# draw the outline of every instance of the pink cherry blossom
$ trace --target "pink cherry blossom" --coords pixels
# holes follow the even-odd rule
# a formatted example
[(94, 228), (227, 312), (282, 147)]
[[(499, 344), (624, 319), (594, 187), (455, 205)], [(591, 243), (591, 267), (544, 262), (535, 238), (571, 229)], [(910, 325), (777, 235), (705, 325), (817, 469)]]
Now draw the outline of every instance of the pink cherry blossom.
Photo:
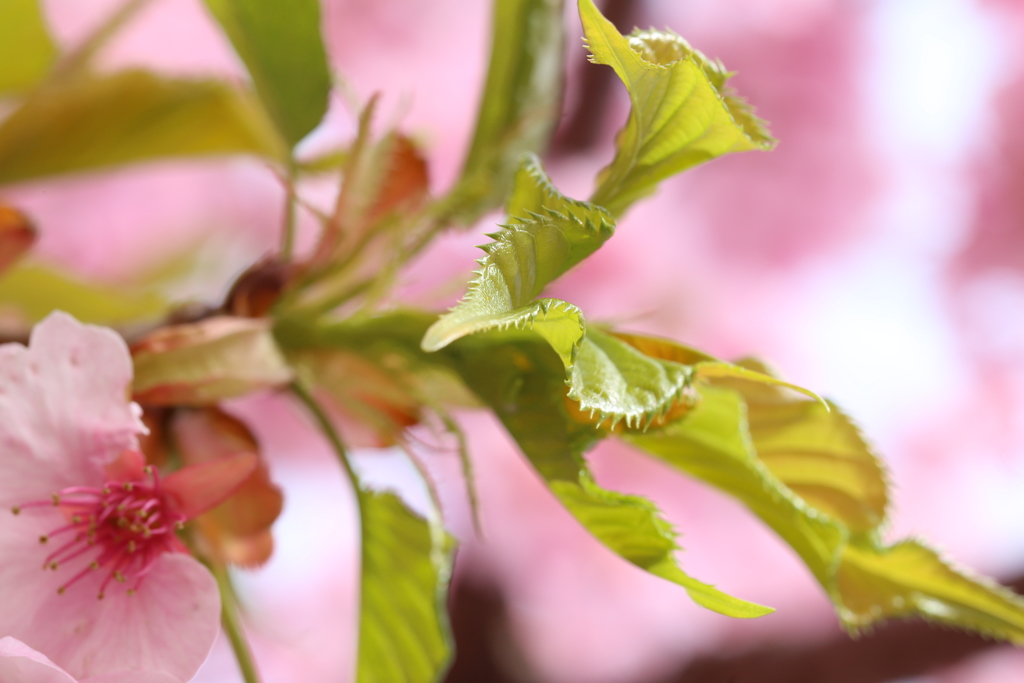
[(247, 477), (255, 464), (250, 458), (231, 458), (163, 476), (144, 466), (137, 450), (136, 435), (143, 431), (139, 407), (128, 400), (133, 368), (125, 342), (111, 330), (84, 325), (63, 313), (53, 313), (34, 329), (28, 348), (16, 343), (0, 346), (0, 511), (0, 543), (0, 635), (18, 639), (0, 641), (0, 675), (15, 666), (20, 673), (0, 676), (2, 682), (79, 680), (97, 683), (146, 680), (171, 682), (189, 680), (205, 659), (217, 635), (220, 603), (215, 580), (200, 563), (185, 553), (176, 533), (182, 522), (210, 507)]

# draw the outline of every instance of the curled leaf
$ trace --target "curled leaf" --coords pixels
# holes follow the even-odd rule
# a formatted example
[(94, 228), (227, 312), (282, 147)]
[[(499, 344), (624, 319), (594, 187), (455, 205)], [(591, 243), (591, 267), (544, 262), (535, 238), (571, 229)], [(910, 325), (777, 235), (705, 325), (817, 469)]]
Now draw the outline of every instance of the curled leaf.
[(598, 249), (613, 233), (613, 222), (609, 214), (599, 207), (566, 198), (555, 190), (535, 158), (527, 156), (516, 177), (516, 185), (508, 205), (510, 223), (491, 236), (494, 241), (481, 247), (486, 256), (478, 262), (481, 266), (462, 302), (428, 329), (422, 343), (423, 350), (436, 351), (465, 336), (479, 332), (512, 328), (535, 330), (551, 343), (569, 369), (585, 327), (582, 314), (574, 305), (555, 299), (535, 300), (549, 283)]
[(598, 176), (598, 187), (591, 200), (618, 216), (637, 200), (652, 193), (662, 180), (698, 164), (731, 152), (772, 148), (774, 141), (746, 104), (725, 87), (729, 74), (720, 63), (711, 61), (675, 33), (637, 30), (625, 37), (598, 11), (592, 0), (579, 0), (579, 9), (592, 62), (611, 66), (627, 88), (632, 104), (628, 122), (617, 137), (615, 159)]
[(771, 612), (769, 608), (734, 597), (685, 573), (676, 560), (676, 533), (650, 500), (602, 488), (595, 483), (582, 454), (606, 435), (573, 419), (564, 407), (564, 367), (544, 341), (522, 333), (507, 332), (462, 340), (445, 352), (466, 382), (495, 412), (558, 499), (585, 528), (607, 547), (638, 567), (683, 587), (698, 604), (726, 615), (741, 618), (759, 617)]
[(686, 414), (698, 397), (692, 385), (693, 371), (689, 366), (648, 356), (615, 337), (590, 328), (582, 341), (570, 374), (568, 398), (576, 403), (575, 409), (596, 418), (598, 427), (607, 421), (613, 431), (623, 423), (626, 429), (645, 429), (653, 424), (661, 424)]

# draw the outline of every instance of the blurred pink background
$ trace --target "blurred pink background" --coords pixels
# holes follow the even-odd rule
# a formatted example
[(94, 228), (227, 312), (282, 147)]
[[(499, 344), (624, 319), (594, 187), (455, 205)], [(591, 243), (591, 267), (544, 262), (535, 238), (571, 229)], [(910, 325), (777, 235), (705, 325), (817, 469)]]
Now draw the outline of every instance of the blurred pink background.
[[(670, 27), (738, 74), (732, 84), (757, 107), (781, 143), (776, 151), (724, 158), (665, 183), (657, 196), (630, 211), (610, 244), (553, 288), (552, 293), (622, 327), (673, 336), (723, 357), (754, 353), (769, 359), (791, 379), (830, 396), (856, 417), (891, 467), (896, 503), (891, 537), (921, 533), (964, 563), (1001, 578), (1024, 574), (1024, 126), (1024, 2), (1009, 0), (635, 0), (630, 23)], [(492, 418), (466, 414), (479, 481), (486, 540), (473, 538), (455, 458), (434, 456), (429, 463), (445, 495), (447, 521), (464, 542), (460, 570), (495, 580), (509, 599), (510, 629), (537, 679), (557, 683), (634, 683), (654, 677), (701, 653), (738, 651), (767, 643), (810, 642), (840, 633), (827, 600), (794, 555), (737, 504), (616, 444), (604, 444), (591, 458), (600, 483), (655, 498), (683, 534), (685, 569), (735, 594), (779, 609), (757, 621), (734, 621), (695, 607), (682, 590), (625, 564), (588, 537), (551, 498)], [(174, 295), (216, 301), (234, 275), (277, 243), (283, 193), (272, 173), (257, 161), (228, 159), (157, 164), (15, 188), (6, 197), (35, 217), (42, 230), (38, 257), (98, 280), (128, 284), (173, 252), (200, 248), (203, 268), (174, 288)], [(321, 438), (280, 398), (257, 396), (232, 407), (258, 431), (288, 498), (276, 531), (278, 550), (266, 569), (239, 578), (250, 607), (257, 657), (268, 682), (345, 681), (351, 667), (356, 538), (351, 497)], [(474, 120), (487, 58), (490, 3), (465, 0), (327, 0), (325, 35), (335, 69), (360, 100), (382, 90), (382, 121), (397, 120), (427, 146), (434, 190), (441, 193), (456, 175)], [(197, 0), (157, 0), (102, 54), (104, 67), (144, 64), (169, 73), (244, 78), (237, 60)], [(412, 300), (448, 306), (468, 277), (485, 224), (445, 239), (413, 269), (407, 289)], [(592, 148), (548, 157), (555, 183), (572, 196), (586, 196), (594, 173), (610, 159), (612, 135), (626, 117), (626, 98), (617, 84)], [(1024, 680), (1024, 655), (1002, 648), (915, 683), (982, 683)], [(72, 44), (119, 3), (108, 0), (46, 0), (49, 16), (62, 44)], [(421, 508), (425, 497), (401, 455), (360, 453), (360, 467), (371, 481), (399, 487)], [(583, 70), (605, 68), (586, 64), (578, 19), (569, 7), (567, 121), (579, 102)], [(327, 121), (301, 148), (310, 152), (341, 144), (353, 129), (352, 115), (337, 98)], [(223, 641), (196, 679), (204, 683), (239, 681)], [(316, 179), (301, 190), (313, 203), (330, 203), (334, 181)], [(307, 245), (315, 224), (302, 225)]]

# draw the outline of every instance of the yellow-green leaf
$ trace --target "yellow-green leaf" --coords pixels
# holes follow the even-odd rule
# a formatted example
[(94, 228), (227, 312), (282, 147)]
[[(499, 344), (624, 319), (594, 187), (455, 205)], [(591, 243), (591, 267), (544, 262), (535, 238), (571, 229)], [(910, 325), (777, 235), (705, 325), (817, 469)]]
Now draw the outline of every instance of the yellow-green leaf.
[(0, 4), (0, 96), (23, 91), (36, 83), (48, 72), (57, 55), (57, 50), (49, 34), (41, 9), (39, 0), (3, 0)]
[(107, 325), (114, 325), (155, 320), (168, 311), (169, 304), (163, 297), (153, 291), (99, 285), (82, 281), (40, 265), (22, 263), (4, 273), (0, 280), (0, 309), (31, 322), (39, 321), (55, 310), (63, 310), (83, 322)]
[[(867, 534), (884, 526), (887, 518), (889, 499), (887, 474), (883, 465), (854, 422), (833, 403), (820, 400), (807, 400), (783, 389), (788, 385), (754, 384), (747, 381), (729, 381), (736, 377), (746, 380), (745, 375), (719, 375), (714, 384), (733, 388), (743, 396), (747, 409), (748, 428), (758, 457), (770, 471), (790, 489), (810, 505), (844, 524), (855, 534)], [(739, 362), (749, 371), (765, 377), (770, 370), (758, 361), (746, 359)]]
[(888, 548), (878, 549), (850, 544), (844, 551), (836, 582), (840, 614), (848, 628), (856, 633), (883, 619), (918, 616), (925, 619), (1007, 640), (1019, 645), (1024, 644), (1024, 598), (990, 580), (976, 576), (955, 567), (918, 540), (906, 540)]
[(684, 419), (659, 430), (626, 436), (627, 440), (669, 464), (722, 490), (741, 501), (793, 547), (820, 583), (828, 590), (832, 581), (833, 571), (848, 536), (846, 528), (813, 509), (791, 491), (755, 456), (746, 423), (746, 406), (739, 394), (726, 389), (707, 387), (701, 389), (699, 402)]
[(604, 433), (572, 419), (565, 408), (564, 366), (544, 341), (521, 331), (465, 338), (443, 352), (466, 382), (494, 411), (560, 501), (586, 529), (605, 545), (631, 563), (653, 574), (682, 586), (696, 602), (710, 609), (734, 617), (751, 618), (770, 613), (772, 609), (733, 597), (686, 574), (676, 562), (676, 534), (652, 501), (602, 488), (596, 484), (582, 456)]
[(689, 366), (648, 356), (616, 337), (590, 328), (580, 343), (575, 362), (570, 373), (568, 398), (578, 402), (580, 411), (596, 417), (595, 424), (600, 425), (607, 421), (612, 430), (622, 420), (627, 428), (641, 429), (681, 407), (685, 409), (692, 405), (697, 397), (692, 385), (693, 371)]
[[(868, 534), (849, 527), (841, 513), (832, 515), (820, 505), (797, 494), (761, 458), (746, 420), (746, 404), (739, 393), (725, 388), (702, 387), (702, 400), (684, 419), (661, 430), (626, 437), (631, 442), (660, 459), (736, 497), (794, 548), (830, 597), (844, 626), (855, 633), (888, 618), (917, 616), (1016, 642), (1024, 642), (1024, 599), (990, 582), (953, 567), (920, 542), (907, 540), (886, 548), (877, 539), (877, 529)], [(799, 400), (805, 406), (824, 411), (819, 402)], [(799, 448), (799, 439), (792, 440), (791, 447)], [(812, 436), (807, 446), (815, 448)]]
[(395, 494), (362, 489), (357, 492), (361, 518), (362, 538), (362, 571), (357, 674), (356, 683), (430, 683), (440, 680), (451, 658), (452, 646), (447, 616), (447, 593), (454, 542), (437, 524), (433, 524), (416, 515)]
[(249, 71), (257, 92), (278, 129), (290, 146), (294, 146), (319, 124), (327, 110), (328, 98), (332, 83), (320, 29), (320, 0), (205, 0), (206, 5), (222, 27)]
[(628, 122), (618, 135), (616, 157), (598, 176), (598, 187), (591, 200), (619, 216), (635, 201), (653, 192), (662, 180), (698, 164), (731, 152), (772, 148), (774, 141), (744, 102), (733, 94), (726, 84), (729, 74), (720, 63), (709, 60), (673, 32), (636, 31), (626, 38), (602, 15), (591, 0), (579, 0), (579, 9), (592, 62), (611, 66), (628, 89), (632, 105)]
[(215, 81), (166, 79), (147, 72), (132, 70), (111, 75), (68, 79), (37, 89), (0, 124), (0, 185), (54, 175), (95, 169), (165, 157), (247, 153), (282, 159), (284, 152), (280, 139), (251, 95)]
[(697, 603), (726, 615), (747, 618), (765, 615), (772, 610), (731, 596), (686, 574), (676, 562), (676, 533), (650, 500), (601, 488), (594, 481), (582, 454), (607, 434), (573, 418), (566, 409), (565, 364), (545, 340), (527, 331), (504, 331), (464, 338), (436, 353), (422, 353), (418, 342), (432, 319), (422, 313), (403, 311), (365, 320), (306, 326), (295, 323), (282, 324), (276, 335), (290, 352), (341, 347), (372, 349), (375, 354), (419, 354), (420, 362), (453, 370), (502, 421), (528, 459), (570, 513), (602, 543), (634, 565), (685, 588)]
[(425, 351), (436, 351), (464, 336), (492, 329), (533, 329), (549, 340), (567, 367), (571, 366), (584, 326), (582, 313), (574, 305), (555, 299), (534, 300), (549, 283), (598, 249), (613, 233), (611, 216), (598, 207), (566, 198), (553, 188), (536, 159), (528, 156), (516, 177), (516, 186), (509, 203), (510, 223), (492, 237), (494, 241), (481, 247), (486, 253), (463, 301), (428, 330), (422, 344)]

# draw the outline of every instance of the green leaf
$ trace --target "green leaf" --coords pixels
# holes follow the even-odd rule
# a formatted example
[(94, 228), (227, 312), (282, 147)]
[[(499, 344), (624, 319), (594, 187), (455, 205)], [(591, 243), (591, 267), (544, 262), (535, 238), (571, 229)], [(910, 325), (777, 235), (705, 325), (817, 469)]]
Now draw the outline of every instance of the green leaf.
[[(825, 400), (809, 401), (782, 389), (788, 385), (752, 384), (746, 381), (731, 381), (726, 375), (719, 375), (715, 385), (731, 387), (743, 395), (747, 408), (748, 428), (758, 457), (772, 473), (796, 494), (813, 507), (846, 525), (855, 534), (871, 533), (883, 526), (887, 519), (889, 498), (887, 474), (883, 465), (854, 422), (834, 404)], [(762, 377), (771, 372), (767, 367), (754, 359), (744, 359), (739, 362)]]
[(740, 395), (730, 390), (707, 387), (701, 389), (701, 399), (686, 418), (655, 432), (626, 436), (627, 441), (673, 466), (722, 490), (741, 501), (792, 546), (822, 585), (829, 589), (834, 569), (848, 535), (846, 528), (816, 511), (795, 495), (756, 457), (746, 425), (746, 406)]
[(452, 648), (447, 615), (447, 593), (454, 542), (442, 529), (414, 514), (394, 493), (358, 490), (362, 532), (362, 571), (357, 683), (429, 683), (440, 680), (449, 663)]
[(556, 496), (587, 530), (605, 545), (631, 563), (655, 575), (683, 586), (695, 601), (712, 610), (734, 617), (751, 618), (770, 613), (771, 609), (732, 597), (684, 573), (673, 558), (677, 550), (676, 535), (651, 501), (601, 488), (594, 481), (581, 455), (604, 435), (592, 427), (572, 420), (565, 406), (564, 366), (546, 343), (532, 335), (520, 332), (507, 332), (483, 337), (471, 337), (452, 345), (446, 352), (468, 385), (492, 408)]
[(174, 325), (158, 329), (132, 346), (134, 368), (133, 395), (139, 402), (157, 405), (178, 405), (201, 406), (245, 395), (254, 391), (281, 386), (293, 379), (293, 372), (275, 342), (269, 320), (219, 316), (188, 324)]
[(553, 188), (535, 158), (526, 158), (516, 177), (516, 186), (509, 202), (510, 223), (492, 237), (495, 241), (481, 247), (486, 253), (463, 301), (428, 330), (421, 344), (426, 351), (436, 351), (462, 337), (478, 332), (497, 329), (532, 329), (547, 339), (569, 368), (584, 330), (583, 316), (577, 307), (556, 299), (534, 300), (549, 283), (598, 249), (613, 233), (613, 224), (609, 215), (598, 207), (566, 198)]
[(373, 348), (375, 354), (392, 355), (396, 353), (419, 354), (424, 363), (434, 363), (454, 370), (485, 404), (491, 407), (558, 498), (589, 532), (624, 559), (655, 575), (683, 586), (696, 602), (721, 613), (737, 617), (757, 617), (772, 611), (765, 607), (734, 598), (685, 574), (675, 562), (676, 535), (650, 500), (603, 489), (595, 483), (582, 456), (584, 452), (606, 435), (586, 423), (574, 420), (567, 411), (564, 363), (545, 340), (526, 331), (509, 331), (465, 338), (437, 353), (422, 353), (418, 343), (431, 318), (419, 312), (402, 311), (370, 319), (304, 326), (297, 323), (280, 323), (276, 337), (289, 352), (319, 348)]
[(48, 73), (57, 55), (57, 50), (49, 34), (41, 9), (39, 0), (4, 0), (0, 5), (0, 88), (0, 96), (23, 91), (33, 85)]
[(541, 152), (545, 148), (557, 122), (562, 92), (564, 48), (563, 0), (495, 0), (493, 7), (493, 32), (490, 65), (471, 146), (460, 179), (447, 199), (448, 209), (460, 223), (469, 225), (484, 213), (499, 205), (505, 198), (524, 152)]
[(693, 371), (689, 366), (648, 356), (613, 336), (590, 328), (581, 342), (570, 376), (568, 397), (578, 402), (580, 411), (597, 417), (597, 426), (608, 420), (613, 430), (619, 421), (624, 421), (627, 428), (641, 429), (681, 407), (685, 410), (695, 402), (696, 394), (692, 387)]
[(837, 577), (836, 588), (841, 602), (840, 613), (847, 627), (856, 632), (887, 618), (920, 616), (927, 620), (974, 631), (1018, 644), (1024, 644), (1024, 598), (985, 578), (973, 576), (946, 561), (935, 551), (918, 541), (906, 540), (888, 548), (878, 549), (851, 544), (845, 549)]
[(637, 31), (626, 38), (602, 15), (591, 0), (579, 0), (579, 8), (587, 43), (592, 53), (591, 62), (611, 66), (628, 89), (632, 107), (627, 124), (618, 134), (616, 157), (598, 176), (598, 187), (590, 201), (605, 207), (618, 217), (637, 200), (654, 192), (659, 182), (693, 166), (731, 152), (772, 148), (774, 141), (744, 102), (733, 94), (726, 84), (729, 74), (720, 63), (709, 60), (673, 32)]
[(37, 90), (0, 125), (0, 185), (51, 175), (94, 169), (164, 157), (244, 153), (257, 154), (272, 158), (284, 157), (278, 138), (252, 97), (216, 81), (174, 80), (135, 70), (103, 76), (66, 80)]
[[(841, 515), (832, 516), (796, 493), (761, 460), (746, 423), (746, 404), (740, 394), (725, 388), (703, 387), (701, 401), (685, 419), (656, 432), (628, 436), (627, 440), (667, 463), (702, 480), (737, 498), (789, 543), (829, 594), (845, 627), (856, 633), (885, 618), (918, 616), (1016, 642), (1024, 642), (1024, 600), (991, 582), (955, 569), (918, 541), (903, 541), (888, 548), (880, 545), (873, 534), (858, 533), (848, 527)], [(820, 402), (800, 400), (800, 404), (822, 412)], [(758, 427), (773, 431), (767, 419)], [(771, 436), (761, 442), (772, 443)]]
[(169, 305), (163, 297), (152, 291), (104, 286), (84, 282), (39, 265), (21, 264), (5, 272), (0, 279), (0, 309), (25, 317), (30, 322), (37, 322), (55, 310), (63, 310), (83, 322), (107, 325), (117, 325), (155, 320), (167, 312)]
[[(769, 396), (787, 400), (788, 392), (778, 392), (778, 388), (785, 388), (819, 401), (828, 410), (827, 402), (811, 390), (779, 379), (765, 365), (746, 359), (735, 364), (720, 360), (703, 352), (670, 339), (647, 335), (609, 331), (611, 335), (652, 358), (692, 366), (695, 381), (711, 381), (735, 387), (743, 393)], [(762, 385), (768, 388), (760, 388), (754, 385)]]
[(326, 112), (332, 81), (321, 34), (320, 0), (291, 0), (285, 3), (278, 0), (205, 0), (207, 7), (220, 24), (248, 69), (258, 94), (282, 135), (290, 146), (294, 146), (319, 124)]

